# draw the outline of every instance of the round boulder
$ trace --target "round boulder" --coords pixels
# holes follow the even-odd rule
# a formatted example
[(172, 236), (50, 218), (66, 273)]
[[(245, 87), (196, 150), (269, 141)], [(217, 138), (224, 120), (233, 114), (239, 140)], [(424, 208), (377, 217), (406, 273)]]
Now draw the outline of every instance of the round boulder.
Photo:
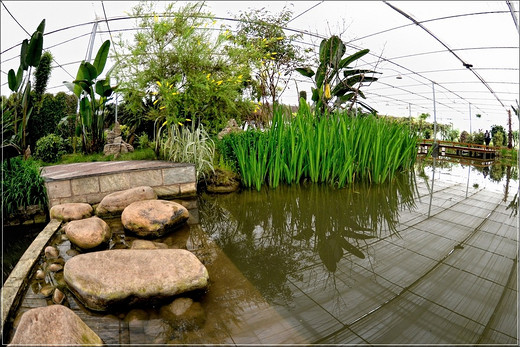
[(186, 222), (189, 217), (189, 213), (187, 209), (180, 204), (171, 201), (161, 200), (145, 200), (132, 203), (124, 209), (121, 218), (124, 228), (136, 234), (141, 237), (148, 238), (157, 238), (162, 236), (174, 229), (176, 227)]
[(17, 328), (10, 345), (91, 345), (102, 346), (103, 342), (99, 336), (93, 331), (70, 309), (62, 305), (51, 305), (31, 309), (24, 313)]
[(50, 210), (50, 219), (56, 219), (67, 222), (73, 220), (78, 220), (90, 217), (92, 214), (93, 210), (91, 205), (86, 203), (67, 203), (53, 206)]
[(138, 187), (116, 192), (106, 195), (99, 204), (96, 209), (96, 215), (103, 216), (120, 215), (127, 206), (136, 201), (157, 199), (157, 196), (152, 187), (145, 186)]
[(64, 228), (66, 235), (73, 244), (83, 249), (90, 249), (96, 247), (109, 240), (111, 236), (111, 232), (109, 226), (103, 220), (96, 216), (94, 216), (86, 219), (73, 221), (69, 222)]

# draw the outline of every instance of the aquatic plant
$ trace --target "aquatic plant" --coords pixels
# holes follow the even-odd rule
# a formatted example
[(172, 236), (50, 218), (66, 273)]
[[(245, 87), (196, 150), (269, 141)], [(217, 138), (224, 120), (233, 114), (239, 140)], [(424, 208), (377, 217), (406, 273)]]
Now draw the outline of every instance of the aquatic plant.
[(380, 183), (392, 178), (396, 172), (412, 168), (416, 155), (416, 137), (405, 125), (372, 116), (360, 117), (349, 117), (346, 112), (335, 112), (326, 117), (314, 117), (307, 103), (303, 103), (295, 117), (288, 119), (281, 108), (275, 109), (271, 128), (265, 132), (251, 131), (233, 135), (233, 140), (229, 142), (236, 157), (229, 158), (236, 161), (244, 186), (259, 189), (266, 181), (273, 189), (283, 182), (290, 184), (298, 183), (303, 179), (308, 179), (315, 183), (322, 182), (342, 187), (357, 180)]

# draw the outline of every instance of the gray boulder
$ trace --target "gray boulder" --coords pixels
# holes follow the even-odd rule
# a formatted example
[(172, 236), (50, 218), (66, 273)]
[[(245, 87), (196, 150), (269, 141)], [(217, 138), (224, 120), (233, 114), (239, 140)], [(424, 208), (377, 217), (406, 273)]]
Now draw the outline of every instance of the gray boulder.
[(49, 306), (31, 309), (24, 313), (17, 328), (10, 345), (75, 345), (91, 345), (102, 346), (103, 342), (99, 336), (93, 331), (70, 309), (62, 305), (53, 305)]
[(101, 216), (120, 215), (126, 207), (132, 203), (137, 201), (146, 200), (157, 199), (157, 196), (152, 187), (145, 186), (138, 187), (116, 192), (106, 195), (99, 204), (96, 209), (96, 215)]
[(86, 203), (66, 203), (53, 206), (50, 210), (50, 219), (56, 219), (67, 222), (73, 220), (78, 220), (90, 217), (92, 214), (93, 210), (91, 205)]
[(118, 249), (112, 250), (81, 254), (70, 259), (65, 263), (64, 278), (69, 288), (86, 307), (98, 311), (104, 311), (114, 306), (128, 305), (159, 300), (177, 295), (182, 293), (205, 288), (209, 278), (207, 270), (195, 255), (186, 250), (173, 249), (138, 250), (134, 249)]
[(125, 208), (121, 216), (121, 220), (124, 228), (144, 238), (157, 238), (163, 236), (188, 220), (189, 216), (188, 210), (180, 204), (171, 201), (161, 200), (146, 200), (134, 202)]
[(69, 222), (64, 228), (66, 234), (71, 243), (83, 249), (90, 249), (98, 246), (108, 241), (111, 236), (111, 231), (107, 223), (98, 217), (94, 216), (86, 219), (73, 221)]

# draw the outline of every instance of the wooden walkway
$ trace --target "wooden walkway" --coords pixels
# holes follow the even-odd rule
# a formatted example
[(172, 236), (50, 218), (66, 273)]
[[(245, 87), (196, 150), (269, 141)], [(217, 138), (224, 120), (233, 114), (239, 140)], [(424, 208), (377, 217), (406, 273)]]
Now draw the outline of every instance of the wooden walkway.
[[(445, 141), (436, 141), (439, 150), (439, 154), (443, 156), (450, 156), (467, 157), (483, 159), (491, 159), (495, 158), (496, 154), (500, 151), (501, 147), (488, 146), (476, 144)], [(426, 154), (433, 145), (434, 141), (431, 139), (421, 139), (418, 143), (418, 150), (420, 154)]]

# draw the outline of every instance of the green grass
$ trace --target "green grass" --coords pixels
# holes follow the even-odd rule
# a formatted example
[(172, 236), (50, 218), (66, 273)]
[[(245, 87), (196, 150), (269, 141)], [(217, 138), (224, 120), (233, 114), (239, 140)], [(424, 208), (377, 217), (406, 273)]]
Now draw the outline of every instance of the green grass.
[(9, 214), (15, 212), (18, 208), (25, 207), (32, 205), (38, 205), (43, 208), (46, 208), (47, 202), (46, 192), (43, 179), (40, 174), (41, 170), (39, 163), (32, 159), (25, 160), (21, 157), (11, 158), (11, 166), (9, 169), (7, 161), (2, 161), (3, 180), (2, 183), (2, 206), (4, 214)]
[(296, 116), (288, 118), (280, 108), (275, 110), (271, 128), (265, 132), (251, 131), (238, 134), (230, 134), (231, 140), (227, 139), (223, 141), (232, 147), (234, 155), (230, 155), (228, 150), (223, 151), (224, 155), (238, 167), (243, 183), (246, 187), (254, 187), (258, 190), (265, 183), (274, 188), (281, 183), (297, 183), (306, 178), (315, 183), (322, 182), (341, 187), (356, 181), (365, 181), (373, 183), (381, 183), (390, 179), (398, 172), (411, 169), (416, 159), (416, 137), (405, 125), (372, 116), (358, 117), (351, 117), (343, 113), (336, 113), (315, 118), (308, 105), (303, 104)]

